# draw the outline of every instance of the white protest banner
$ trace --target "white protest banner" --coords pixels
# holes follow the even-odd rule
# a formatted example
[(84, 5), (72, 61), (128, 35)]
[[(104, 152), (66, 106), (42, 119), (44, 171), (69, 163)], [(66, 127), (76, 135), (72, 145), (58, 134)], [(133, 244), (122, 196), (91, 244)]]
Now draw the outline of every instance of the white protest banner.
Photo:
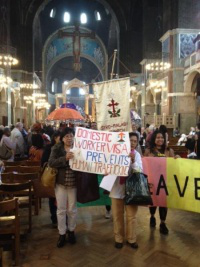
[(95, 98), (96, 108), (96, 114), (97, 126), (98, 130), (104, 131), (117, 132), (131, 131), (130, 107), (130, 78), (126, 78), (124, 79), (120, 79), (102, 82), (93, 84), (93, 89)]
[(100, 174), (112, 174), (118, 176), (128, 176), (128, 172), (130, 163), (129, 152), (130, 154), (130, 145), (129, 136), (128, 132), (124, 132), (114, 133), (95, 130), (86, 129), (86, 128), (77, 127), (76, 130), (73, 149), (74, 155), (74, 159), (70, 160), (70, 167), (74, 170), (85, 172)]

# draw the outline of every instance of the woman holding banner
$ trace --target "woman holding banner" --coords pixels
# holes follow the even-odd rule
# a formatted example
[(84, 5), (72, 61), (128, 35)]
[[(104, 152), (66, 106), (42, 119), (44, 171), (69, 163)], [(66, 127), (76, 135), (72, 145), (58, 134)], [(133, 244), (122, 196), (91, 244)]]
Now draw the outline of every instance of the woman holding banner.
[[(153, 132), (150, 142), (150, 146), (149, 148), (145, 150), (144, 156), (153, 157), (174, 157), (174, 151), (166, 146), (165, 134), (161, 131), (159, 130), (155, 130), (157, 131)], [(167, 210), (169, 210), (165, 207), (159, 207), (159, 212), (161, 224), (160, 222), (160, 233), (166, 235), (169, 233), (168, 229), (165, 223), (165, 222), (167, 215)], [(156, 224), (155, 214), (157, 207), (153, 207), (155, 206), (149, 208), (151, 216), (150, 221), (150, 227), (154, 227), (153, 228), (157, 225)]]
[(49, 166), (58, 170), (56, 181), (55, 192), (57, 204), (57, 212), (58, 228), (60, 236), (57, 245), (59, 248), (64, 246), (66, 238), (66, 233), (67, 229), (66, 224), (66, 214), (68, 217), (68, 241), (72, 244), (76, 243), (76, 240), (74, 232), (76, 225), (77, 209), (76, 205), (77, 199), (77, 193), (75, 177), (75, 172), (70, 168), (69, 164), (69, 160), (73, 158), (74, 154), (70, 151), (73, 145), (74, 135), (74, 131), (72, 128), (66, 127), (61, 134), (60, 139), (61, 142), (53, 146), (51, 152), (49, 160)]
[[(123, 246), (125, 228), (124, 225), (124, 212), (126, 212), (126, 234), (127, 242), (133, 249), (137, 249), (138, 245), (136, 241), (136, 217), (138, 206), (134, 205), (125, 205), (124, 201), (125, 193), (125, 185), (126, 177), (117, 177), (113, 187), (110, 193), (110, 195), (112, 202), (112, 210), (114, 227), (115, 247), (121, 249)], [(130, 155), (131, 159), (130, 171), (140, 172), (143, 170), (141, 157), (139, 153), (135, 149), (138, 144), (138, 137), (137, 133), (131, 133), (129, 134), (131, 146), (131, 151)]]

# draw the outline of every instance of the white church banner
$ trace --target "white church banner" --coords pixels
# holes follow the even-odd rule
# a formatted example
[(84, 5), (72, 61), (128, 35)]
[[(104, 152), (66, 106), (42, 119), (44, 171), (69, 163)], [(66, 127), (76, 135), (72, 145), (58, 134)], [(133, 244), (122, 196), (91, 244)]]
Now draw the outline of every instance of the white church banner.
[(74, 157), (70, 162), (70, 165), (73, 170), (92, 173), (101, 174), (112, 174), (118, 176), (127, 176), (129, 168), (130, 162), (129, 154), (130, 152), (130, 145), (129, 136), (128, 132), (107, 132), (95, 130), (86, 129), (86, 128), (77, 127), (76, 130), (73, 149)]
[(105, 131), (119, 132), (122, 131), (131, 131), (130, 107), (130, 78), (121, 79), (102, 82), (93, 84), (93, 87), (96, 104), (96, 114), (97, 126), (98, 130)]

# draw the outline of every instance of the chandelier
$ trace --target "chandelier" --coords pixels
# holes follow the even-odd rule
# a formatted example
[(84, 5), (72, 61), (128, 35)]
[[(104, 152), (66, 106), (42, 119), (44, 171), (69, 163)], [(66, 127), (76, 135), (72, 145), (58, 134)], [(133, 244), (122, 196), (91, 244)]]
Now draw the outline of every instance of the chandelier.
[(4, 75), (0, 75), (0, 88), (8, 88), (9, 84), (10, 84), (14, 81), (9, 77), (7, 75), (7, 77)]
[(18, 64), (19, 62), (17, 59), (8, 54), (0, 54), (0, 65), (3, 66), (10, 66), (10, 67)]
[(167, 70), (171, 67), (170, 63), (164, 62), (153, 62), (148, 64), (147, 64), (145, 68), (147, 69), (145, 70), (156, 71), (162, 71)]
[(46, 94), (38, 93), (34, 93), (31, 95), (35, 98), (38, 98), (36, 97), (41, 98), (46, 97)]
[(41, 109), (45, 108), (48, 109), (49, 109), (51, 105), (46, 101), (42, 102), (39, 102), (35, 104), (36, 108)]
[(36, 84), (26, 83), (21, 83), (20, 86), (21, 89), (37, 89), (40, 87)]

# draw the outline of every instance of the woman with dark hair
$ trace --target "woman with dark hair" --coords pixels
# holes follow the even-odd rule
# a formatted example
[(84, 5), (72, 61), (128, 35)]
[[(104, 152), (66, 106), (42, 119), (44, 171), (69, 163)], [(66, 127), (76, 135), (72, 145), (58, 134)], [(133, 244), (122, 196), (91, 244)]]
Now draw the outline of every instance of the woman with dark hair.
[[(41, 166), (43, 167), (46, 162), (48, 162), (51, 152), (51, 150), (54, 145), (59, 143), (60, 141), (61, 132), (59, 131), (55, 131), (51, 137), (51, 143), (47, 145), (46, 146), (42, 155), (41, 162)], [(57, 227), (57, 217), (56, 213), (57, 211), (57, 207), (55, 203), (56, 203), (56, 198), (52, 197), (50, 198), (49, 199), (49, 207), (51, 215), (52, 226), (55, 228)]]
[(29, 160), (34, 161), (41, 161), (42, 156), (43, 152), (44, 142), (42, 137), (41, 134), (33, 134), (31, 140), (32, 138), (32, 145), (29, 151)]
[[(159, 130), (157, 130), (153, 132), (150, 142), (150, 146), (149, 148), (145, 150), (144, 156), (153, 157), (174, 157), (174, 151), (166, 146), (165, 134), (161, 131)], [(167, 215), (167, 210), (169, 210), (165, 207), (159, 207), (159, 213), (161, 222), (160, 225), (160, 233), (167, 235), (168, 233), (168, 229), (165, 223), (165, 222)], [(149, 208), (150, 210), (151, 217), (150, 220), (150, 227), (154, 227), (156, 226), (156, 222), (155, 215), (154, 217), (156, 210), (158, 208), (153, 206)]]
[[(136, 241), (136, 217), (138, 206), (136, 205), (125, 205), (124, 199), (125, 195), (125, 185), (126, 177), (117, 177), (117, 178), (110, 193), (110, 196), (112, 201), (112, 205), (113, 221), (114, 227), (115, 247), (120, 250), (123, 246), (125, 235), (124, 214), (125, 212), (126, 226), (126, 236), (127, 244), (134, 249), (138, 249), (138, 244)], [(143, 169), (142, 162), (140, 154), (136, 150), (138, 143), (138, 134), (133, 132), (129, 134), (131, 148), (131, 152), (129, 156), (131, 160), (129, 172), (141, 172)]]
[(61, 134), (60, 138), (61, 142), (53, 146), (51, 152), (49, 160), (49, 164), (51, 168), (56, 168), (58, 171), (56, 179), (55, 192), (57, 204), (57, 218), (58, 222), (59, 238), (57, 243), (57, 247), (63, 247), (65, 243), (67, 230), (66, 223), (66, 214), (68, 218), (68, 241), (72, 244), (76, 243), (76, 238), (74, 232), (76, 225), (77, 209), (76, 205), (77, 197), (77, 193), (75, 177), (75, 172), (70, 168), (69, 164), (69, 160), (73, 158), (74, 154), (71, 151), (73, 145), (74, 137), (74, 131), (72, 128), (66, 127)]

